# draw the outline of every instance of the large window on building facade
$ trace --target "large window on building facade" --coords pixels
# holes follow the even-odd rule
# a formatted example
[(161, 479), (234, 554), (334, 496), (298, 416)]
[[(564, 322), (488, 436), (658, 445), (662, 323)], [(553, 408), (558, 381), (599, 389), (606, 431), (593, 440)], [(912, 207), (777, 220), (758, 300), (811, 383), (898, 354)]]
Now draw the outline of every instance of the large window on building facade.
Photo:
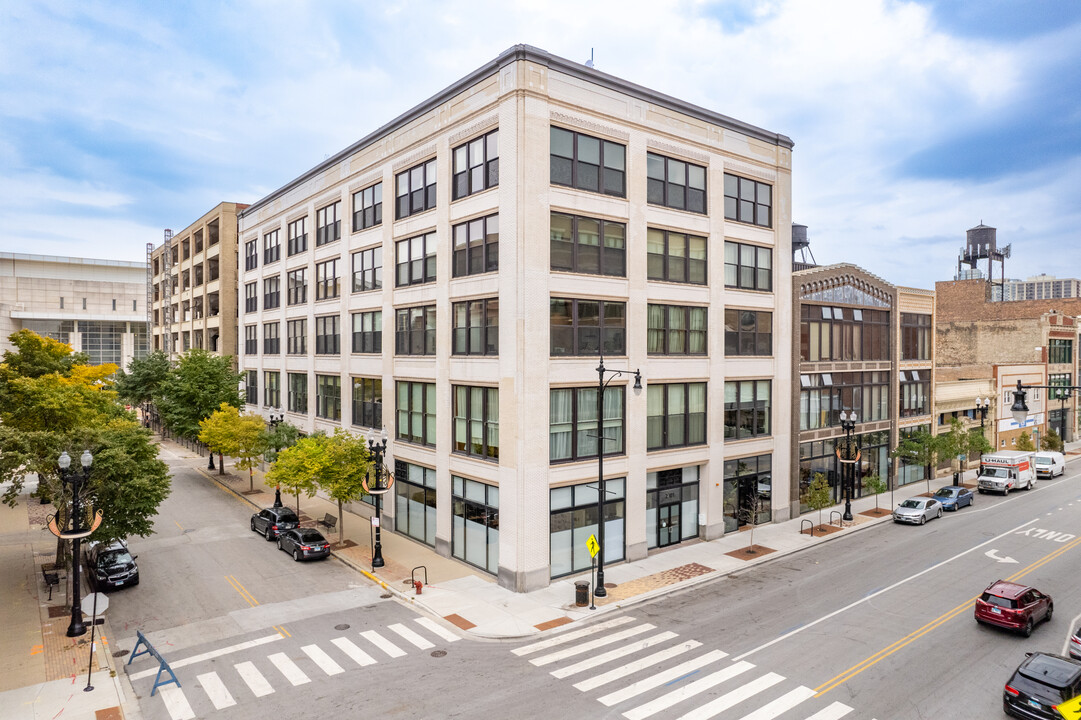
[(399, 287), (436, 281), (436, 254), (437, 246), (435, 232), (396, 242), (396, 284)]
[(707, 308), (701, 307), (649, 304), (647, 314), (647, 350), (648, 354), (673, 355), (704, 355), (707, 351)]
[(250, 355), (258, 354), (258, 325), (249, 325), (244, 327), (244, 337), (245, 341), (244, 346), (244, 350), (245, 354)]
[(383, 428), (382, 413), (382, 380), (378, 378), (359, 378), (352, 378), (352, 424), (377, 429)]
[(772, 356), (772, 312), (737, 309), (725, 309), (725, 356)]
[(458, 224), (453, 227), (453, 277), (459, 277), (490, 272), (498, 270), (499, 228), (498, 213)]
[(499, 453), (499, 415), (498, 388), (454, 385), (453, 390), (453, 403), (454, 451), (486, 460), (498, 461)]
[(335, 355), (340, 354), (340, 315), (335, 315), (315, 317), (315, 353), (319, 355)]
[(650, 152), (647, 156), (647, 201), (652, 204), (699, 213), (706, 213), (707, 209), (706, 196), (706, 167), (670, 158)]
[(499, 315), (498, 311), (499, 303), (498, 298), (487, 298), (453, 303), (452, 308), (453, 321), (452, 338), (452, 355), (498, 355)]
[(801, 344), (800, 348), (801, 360), (807, 362), (833, 361), (890, 360), (889, 311), (844, 307), (835, 307), (803, 304), (801, 308)]
[(352, 293), (382, 289), (382, 247), (378, 246), (370, 249), (355, 252), (352, 256)]
[(626, 226), (620, 223), (553, 212), (550, 217), (550, 261), (552, 270), (622, 277), (626, 277)]
[(274, 309), (280, 307), (280, 276), (276, 275), (263, 280), (264, 297), (264, 310)]
[(688, 383), (650, 384), (647, 388), (647, 450), (653, 450), (702, 444), (706, 443), (706, 416), (707, 398), (705, 381)]
[(772, 188), (769, 184), (725, 173), (724, 178), (725, 204), (725, 219), (766, 227), (772, 227), (771, 211), (772, 205)]
[(281, 408), (280, 371), (266, 371), (264, 374), (264, 405), (271, 408)]
[(257, 405), (259, 396), (258, 389), (258, 370), (247, 370), (245, 373), (245, 399), (247, 404)]
[[(550, 461), (554, 463), (597, 457), (598, 439), (598, 425), (597, 388), (552, 388), (550, 392)], [(620, 455), (624, 453), (624, 419), (625, 395), (623, 386), (611, 386), (605, 389), (602, 411), (603, 419), (604, 455)]]
[(699, 466), (688, 466), (647, 473), (646, 492), (646, 535), (648, 548), (666, 547), (697, 537), (699, 533), (698, 519), (699, 499)]
[(767, 380), (725, 381), (725, 418), (724, 439), (729, 440), (737, 440), (754, 437), (767, 436), (771, 434), (771, 382)]
[(930, 370), (900, 370), (899, 374), (900, 386), (900, 417), (910, 417), (930, 414), (931, 410), (930, 395)]
[(244, 243), (245, 271), (256, 269), (258, 266), (258, 255), (259, 249), (257, 240), (254, 239)]
[(434, 547), (436, 535), (436, 511), (437, 507), (436, 472), (432, 469), (398, 460), (395, 460), (395, 494), (396, 504), (395, 527), (397, 531), (426, 544)]
[(308, 402), (307, 375), (303, 373), (288, 373), (288, 395), (287, 399), (289, 412), (305, 414), (308, 412)]
[(397, 406), (397, 417), (396, 430), (398, 439), (434, 447), (436, 443), (436, 395), (434, 383), (399, 381), (396, 384)]
[(258, 283), (255, 282), (245, 284), (245, 312), (249, 313), (258, 311)]
[[(1048, 375), (1048, 386), (1066, 386), (1070, 385), (1070, 375), (1067, 373), (1056, 373)], [(1048, 398), (1054, 400), (1058, 400), (1062, 398), (1062, 391), (1056, 389), (1048, 390)]]
[(1048, 362), (1052, 364), (1065, 364), (1072, 363), (1072, 351), (1073, 341), (1068, 339), (1049, 338), (1049, 347)]
[(499, 185), (498, 130), (494, 130), (457, 147), (453, 151), (453, 200)]
[(382, 353), (382, 311), (377, 311), (352, 313), (352, 353)]
[(306, 277), (306, 267), (287, 272), (287, 301), (289, 305), (294, 305), (306, 303), (307, 280)]
[(436, 351), (436, 309), (435, 305), (396, 309), (395, 326), (395, 355), (434, 355)]
[(367, 188), (353, 193), (353, 231), (355, 232), (381, 224), (382, 218), (382, 183), (380, 182)]
[(287, 353), (290, 355), (302, 355), (306, 354), (306, 340), (307, 336), (306, 325), (306, 319), (287, 320)]
[(276, 355), (280, 354), (280, 322), (272, 322), (264, 324), (263, 329), (263, 353), (267, 355)]
[(872, 422), (889, 418), (890, 375), (888, 371), (805, 374), (800, 376), (800, 430), (813, 430), (819, 428), (840, 426), (840, 411), (857, 411), (859, 422)]
[(306, 218), (301, 218), (291, 222), (288, 225), (287, 255), (291, 256), (303, 252), (307, 250)]
[(930, 360), (932, 343), (931, 332), (931, 315), (908, 313), (901, 313), (901, 350), (902, 360)]
[(550, 343), (552, 356), (598, 355), (626, 355), (626, 306), (625, 302), (596, 300), (578, 300), (553, 297), (550, 301)]
[(340, 279), (338, 273), (338, 259), (336, 258), (322, 262), (316, 264), (315, 271), (316, 286), (315, 287), (315, 300), (318, 301), (340, 297)]
[(723, 493), (725, 532), (733, 532), (743, 525), (767, 523), (771, 521), (772, 471), (772, 456), (768, 454), (757, 456), (726, 460), (723, 467), (724, 477)]
[(707, 284), (707, 241), (705, 237), (654, 228), (647, 228), (647, 271), (648, 279), (662, 281), (697, 284)]
[(621, 197), (626, 197), (626, 182), (625, 173), (626, 149), (624, 145), (552, 126), (550, 130), (550, 180), (552, 184), (568, 186), (579, 189)]
[(316, 213), (317, 232), (316, 243), (316, 247), (336, 241), (340, 238), (340, 220), (339, 216), (340, 200), (320, 209)]
[[(596, 480), (589, 483), (550, 489), (550, 570), (553, 578), (589, 569), (593, 559), (590, 555), (587, 542), (589, 536), (599, 533), (598, 502), (598, 484)], [(605, 526), (604, 561), (609, 564), (624, 559), (625, 533), (625, 478), (605, 479), (604, 520)]]
[(499, 552), (499, 488), (457, 476), (452, 476), (453, 525), (452, 530), (452, 555), (493, 575), (498, 572)]
[(397, 220), (436, 207), (436, 159), (426, 162), (396, 175), (396, 214)]
[(316, 416), (322, 418), (335, 421), (341, 419), (341, 377), (336, 375), (316, 375), (316, 397), (317, 401)]
[[(842, 436), (832, 439), (801, 443), (799, 447), (799, 483), (800, 513), (811, 511), (808, 501), (808, 490), (815, 474), (821, 473), (830, 485), (833, 502), (838, 503), (843, 499), (841, 476), (841, 466), (836, 455), (837, 444), (846, 442)], [(890, 445), (889, 430), (855, 435), (852, 440), (860, 447), (861, 460), (855, 467), (856, 474), (853, 499), (863, 496), (863, 479), (874, 474), (890, 484), (892, 463), (889, 458)]]
[(772, 291), (772, 257), (770, 248), (733, 242), (725, 241), (725, 286), (747, 290)]
[(279, 230), (274, 230), (264, 234), (263, 241), (263, 259), (264, 265), (280, 260), (280, 247)]

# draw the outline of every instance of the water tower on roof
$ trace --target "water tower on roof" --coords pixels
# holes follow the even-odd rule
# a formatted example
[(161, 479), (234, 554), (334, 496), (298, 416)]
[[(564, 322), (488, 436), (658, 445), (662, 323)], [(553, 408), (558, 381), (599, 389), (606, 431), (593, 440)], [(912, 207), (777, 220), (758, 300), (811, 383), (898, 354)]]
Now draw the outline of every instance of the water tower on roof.
[[(997, 288), (997, 293), (993, 290), (991, 298), (1001, 300), (1003, 296), (1002, 291), (1005, 283), (1004, 260), (1010, 257), (1011, 246), (1007, 245), (1001, 248), (997, 247), (996, 228), (984, 225), (982, 221), (979, 225), (968, 230), (966, 234), (966, 245), (960, 251), (958, 262), (956, 279), (962, 279), (962, 265), (968, 265), (974, 272), (980, 260), (987, 259), (987, 281)], [(996, 262), (999, 266), (1000, 279), (997, 283), (994, 279), (994, 266)]]
[(802, 270), (818, 266), (817, 265), (809, 246), (808, 227), (805, 225), (793, 223), (791, 233), (792, 233), (793, 271)]

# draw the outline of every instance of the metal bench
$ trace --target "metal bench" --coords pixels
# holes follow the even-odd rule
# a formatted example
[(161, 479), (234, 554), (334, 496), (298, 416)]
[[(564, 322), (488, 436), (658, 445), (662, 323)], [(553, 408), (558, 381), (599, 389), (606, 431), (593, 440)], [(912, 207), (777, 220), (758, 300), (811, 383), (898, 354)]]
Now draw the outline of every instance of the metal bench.
[(334, 515), (330, 513), (326, 513), (322, 520), (317, 521), (318, 524), (324, 526), (329, 531), (333, 530), (336, 526), (338, 518)]
[(53, 569), (43, 565), (41, 570), (43, 578), (49, 590), (48, 600), (51, 600), (53, 588), (59, 585), (59, 574)]

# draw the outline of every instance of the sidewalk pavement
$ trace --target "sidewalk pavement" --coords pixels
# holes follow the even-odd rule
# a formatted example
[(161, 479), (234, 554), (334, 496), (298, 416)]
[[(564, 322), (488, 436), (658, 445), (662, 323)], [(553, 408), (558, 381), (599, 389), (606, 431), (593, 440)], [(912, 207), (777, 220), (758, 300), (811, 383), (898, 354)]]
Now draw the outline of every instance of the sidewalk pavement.
[[(589, 572), (553, 580), (547, 588), (520, 594), (497, 585), (495, 578), (458, 561), (439, 556), (434, 549), (397, 533), (385, 531), (380, 535), (385, 566), (374, 570), (371, 565), (371, 508), (358, 502), (344, 512), (344, 544), (335, 544), (334, 555), (404, 601), (444, 619), (469, 634), (487, 638), (521, 638), (677, 591), (815, 546), (891, 520), (890, 510), (905, 499), (928, 493), (928, 482), (921, 481), (881, 494), (877, 499), (873, 496), (852, 500), (853, 522), (829, 526), (831, 514), (836, 522), (841, 505), (826, 509), (821, 515), (826, 525), (817, 525), (819, 513), (810, 513), (787, 521), (757, 526), (753, 531), (755, 553), (749, 552), (751, 531), (746, 529), (709, 541), (689, 541), (634, 561), (605, 565), (607, 597), (596, 599), (596, 610), (575, 605), (575, 581), (593, 581)], [(207, 471), (205, 459), (176, 444), (175, 451), (199, 459), (199, 471), (257, 508), (272, 506), (274, 491), (263, 483), (263, 473), (256, 469), (250, 494), (248, 473)], [(312, 526), (327, 513), (337, 516), (336, 504), (318, 496), (312, 498), (300, 497), (301, 525)], [(930, 481), (930, 492), (952, 483), (952, 475)], [(1081, 441), (1067, 444), (1067, 455), (1081, 455)], [(974, 488), (976, 469), (964, 472), (962, 481)], [(426, 580), (419, 594), (413, 586), (414, 569), (423, 566), (414, 576)], [(296, 509), (296, 498), (282, 493), (282, 503)], [(338, 543), (338, 529), (324, 533), (332, 542)], [(813, 537), (806, 532), (807, 520), (816, 524)]]

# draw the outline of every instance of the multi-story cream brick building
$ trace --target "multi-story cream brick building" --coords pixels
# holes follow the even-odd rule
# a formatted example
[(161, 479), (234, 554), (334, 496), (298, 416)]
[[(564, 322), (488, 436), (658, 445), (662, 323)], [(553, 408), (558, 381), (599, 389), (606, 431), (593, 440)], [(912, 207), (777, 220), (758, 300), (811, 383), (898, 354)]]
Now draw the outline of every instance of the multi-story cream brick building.
[[(530, 47), (517, 46), (241, 212), (240, 355), (251, 411), (278, 412), (306, 431), (387, 427), (396, 482), (383, 525), (498, 576), (501, 584), (522, 591), (545, 586), (551, 578), (589, 570), (587, 538), (598, 530), (598, 355), (613, 373), (603, 397), (605, 561), (641, 559), (656, 548), (721, 535), (726, 529), (725, 491), (743, 467), (754, 465), (766, 520), (788, 518), (791, 508), (789, 476), (791, 361), (790, 139)], [(634, 370), (640, 370), (645, 389), (634, 391)]]

